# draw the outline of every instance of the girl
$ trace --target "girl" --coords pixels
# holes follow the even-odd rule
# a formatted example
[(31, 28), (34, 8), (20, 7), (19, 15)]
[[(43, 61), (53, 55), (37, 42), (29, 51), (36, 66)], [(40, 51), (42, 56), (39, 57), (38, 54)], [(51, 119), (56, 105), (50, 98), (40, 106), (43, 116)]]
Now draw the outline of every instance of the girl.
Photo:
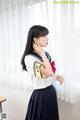
[(61, 85), (63, 82), (63, 78), (62, 76), (56, 76), (55, 74), (55, 72), (56, 70), (54, 61), (52, 61), (51, 57), (48, 52), (44, 51), (43, 48), (44, 47), (46, 47), (48, 43), (48, 34), (49, 32), (47, 28), (43, 26), (39, 25), (36, 25), (31, 27), (28, 34), (27, 41), (24, 53), (22, 57), (21, 62), (23, 70), (25, 70), (29, 72), (32, 77), (31, 76), (33, 83), (33, 87), (34, 89), (30, 98), (30, 100), (28, 106), (27, 114), (26, 115), (25, 120), (59, 120), (58, 106), (57, 102), (57, 98), (55, 89), (53, 85), (52, 84), (55, 77), (55, 75), (56, 77), (56, 81), (57, 79), (60, 83)]

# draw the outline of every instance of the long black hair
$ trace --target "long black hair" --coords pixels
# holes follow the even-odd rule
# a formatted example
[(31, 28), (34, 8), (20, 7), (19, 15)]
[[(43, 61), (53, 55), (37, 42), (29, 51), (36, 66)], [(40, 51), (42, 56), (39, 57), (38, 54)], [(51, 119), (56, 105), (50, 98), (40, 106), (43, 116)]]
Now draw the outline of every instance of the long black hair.
[(28, 33), (27, 40), (24, 52), (22, 56), (21, 61), (22, 69), (27, 71), (26, 66), (24, 60), (26, 55), (31, 54), (33, 50), (33, 39), (34, 37), (39, 38), (39, 37), (47, 35), (49, 32), (47, 28), (43, 26), (39, 25), (35, 25), (31, 27)]

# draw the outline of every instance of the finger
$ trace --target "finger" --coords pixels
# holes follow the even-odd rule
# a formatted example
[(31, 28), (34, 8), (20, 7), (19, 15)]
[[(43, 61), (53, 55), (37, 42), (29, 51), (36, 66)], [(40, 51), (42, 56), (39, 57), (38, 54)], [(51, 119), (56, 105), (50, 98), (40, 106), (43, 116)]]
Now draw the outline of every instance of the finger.
[(38, 48), (39, 47), (35, 44), (33, 44), (33, 47), (36, 51)]
[(34, 41), (33, 44), (35, 47), (37, 45)]
[(33, 41), (34, 44), (38, 44), (37, 41)]
[(37, 44), (33, 43), (33, 46), (37, 46)]
[(39, 46), (39, 44), (36, 40), (35, 44), (38, 46)]
[(62, 85), (64, 81), (62, 79), (61, 83)]
[(38, 44), (34, 42), (33, 43), (33, 44), (36, 48), (38, 45)]
[(35, 49), (35, 44), (33, 44), (33, 48)]

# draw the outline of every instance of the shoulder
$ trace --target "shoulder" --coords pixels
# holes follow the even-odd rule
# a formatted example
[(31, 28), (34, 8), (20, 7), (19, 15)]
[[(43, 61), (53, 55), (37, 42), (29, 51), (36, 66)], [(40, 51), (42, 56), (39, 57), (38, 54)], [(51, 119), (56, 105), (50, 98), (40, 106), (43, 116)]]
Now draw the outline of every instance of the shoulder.
[(30, 64), (34, 62), (35, 60), (35, 59), (32, 55), (28, 54), (30, 55), (26, 55), (24, 61), (26, 62), (24, 63)]
[(24, 60), (26, 65), (31, 65), (35, 63), (35, 61), (39, 62), (39, 60), (34, 56), (30, 54), (28, 55), (26, 55)]
[(25, 58), (25, 60), (33, 60), (34, 59), (32, 55), (28, 54), (30, 55), (26, 55)]

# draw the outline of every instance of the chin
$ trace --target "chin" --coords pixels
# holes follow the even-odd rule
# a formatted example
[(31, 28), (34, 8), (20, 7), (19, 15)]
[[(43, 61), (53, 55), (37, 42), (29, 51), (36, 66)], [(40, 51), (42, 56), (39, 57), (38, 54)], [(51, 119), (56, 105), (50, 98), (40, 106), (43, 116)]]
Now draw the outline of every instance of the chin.
[(48, 44), (46, 44), (41, 47), (47, 47)]
[(45, 47), (49, 46), (48, 45), (48, 43), (46, 43)]
[(47, 47), (47, 45), (43, 46), (46, 47)]

